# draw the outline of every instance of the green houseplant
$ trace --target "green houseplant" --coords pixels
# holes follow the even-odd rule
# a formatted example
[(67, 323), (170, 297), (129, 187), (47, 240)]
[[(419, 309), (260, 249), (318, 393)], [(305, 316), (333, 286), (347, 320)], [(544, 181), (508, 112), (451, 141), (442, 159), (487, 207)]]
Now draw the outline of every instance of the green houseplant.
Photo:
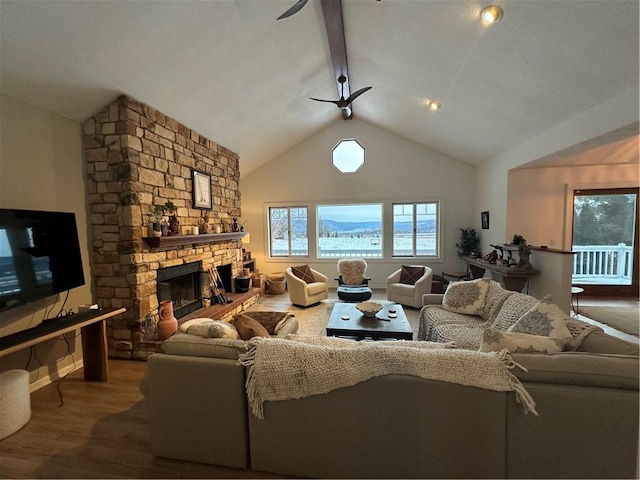
[(160, 236), (162, 231), (161, 229), (163, 220), (166, 213), (173, 213), (177, 211), (177, 207), (170, 200), (165, 202), (165, 204), (160, 204), (154, 205), (151, 211), (150, 216), (150, 227), (151, 225), (150, 233), (154, 236)]
[(518, 245), (522, 244), (526, 245), (527, 241), (526, 240), (523, 236), (518, 234), (514, 234), (512, 240), (512, 244), (514, 245)]
[(460, 243), (455, 244), (458, 248), (458, 256), (461, 257), (469, 256), (478, 251), (480, 246), (480, 239), (479, 235), (475, 229), (470, 227), (463, 228), (461, 227)]

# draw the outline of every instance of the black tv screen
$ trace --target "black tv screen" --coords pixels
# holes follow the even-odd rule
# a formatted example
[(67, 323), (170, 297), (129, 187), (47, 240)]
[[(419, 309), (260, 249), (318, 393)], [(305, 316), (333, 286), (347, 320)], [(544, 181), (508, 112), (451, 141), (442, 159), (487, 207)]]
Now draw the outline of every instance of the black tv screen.
[(0, 209), (0, 314), (11, 309), (85, 284), (75, 213), (9, 209)]

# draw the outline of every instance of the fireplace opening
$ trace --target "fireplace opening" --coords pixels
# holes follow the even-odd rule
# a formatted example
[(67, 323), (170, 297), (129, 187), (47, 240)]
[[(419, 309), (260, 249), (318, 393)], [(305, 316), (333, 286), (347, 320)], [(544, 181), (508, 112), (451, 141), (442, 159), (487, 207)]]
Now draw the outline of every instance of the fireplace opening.
[(203, 307), (200, 285), (200, 281), (201, 261), (159, 269), (157, 275), (157, 292), (158, 302), (169, 300), (173, 301), (174, 313), (175, 318), (180, 318)]
[(220, 278), (222, 282), (223, 286), (225, 292), (229, 293), (233, 291), (232, 286), (232, 264), (224, 264), (226, 265), (217, 266), (216, 269)]

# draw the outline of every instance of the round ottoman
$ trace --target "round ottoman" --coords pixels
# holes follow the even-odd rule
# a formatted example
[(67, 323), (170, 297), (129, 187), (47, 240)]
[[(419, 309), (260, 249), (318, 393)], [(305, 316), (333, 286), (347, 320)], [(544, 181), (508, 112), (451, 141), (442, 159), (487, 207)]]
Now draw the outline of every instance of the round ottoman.
[(30, 419), (31, 415), (31, 411), (29, 387), (29, 373), (25, 370), (10, 370), (0, 374), (0, 396), (2, 400), (0, 403), (0, 439), (6, 438), (16, 432), (26, 424)]
[(366, 301), (370, 299), (372, 295), (372, 291), (369, 287), (365, 286), (349, 286), (341, 285), (337, 287), (337, 294), (339, 299), (346, 302), (361, 302)]

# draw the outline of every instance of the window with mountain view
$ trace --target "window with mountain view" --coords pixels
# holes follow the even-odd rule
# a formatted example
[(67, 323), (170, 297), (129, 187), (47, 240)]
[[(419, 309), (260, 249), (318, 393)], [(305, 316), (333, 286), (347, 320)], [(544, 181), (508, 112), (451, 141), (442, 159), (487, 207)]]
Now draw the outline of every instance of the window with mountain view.
[(317, 207), (317, 258), (353, 257), (374, 258), (383, 258), (382, 225), (382, 214), (383, 208), (382, 204), (352, 204), (348, 205), (321, 205)]
[(439, 252), (438, 229), (439, 202), (426, 202), (424, 203), (405, 203), (393, 204), (393, 256), (409, 257), (414, 256), (424, 256), (437, 257)]
[(269, 207), (269, 223), (270, 257), (283, 257), (308, 256), (308, 224), (307, 220), (308, 216), (307, 207), (296, 207)]

